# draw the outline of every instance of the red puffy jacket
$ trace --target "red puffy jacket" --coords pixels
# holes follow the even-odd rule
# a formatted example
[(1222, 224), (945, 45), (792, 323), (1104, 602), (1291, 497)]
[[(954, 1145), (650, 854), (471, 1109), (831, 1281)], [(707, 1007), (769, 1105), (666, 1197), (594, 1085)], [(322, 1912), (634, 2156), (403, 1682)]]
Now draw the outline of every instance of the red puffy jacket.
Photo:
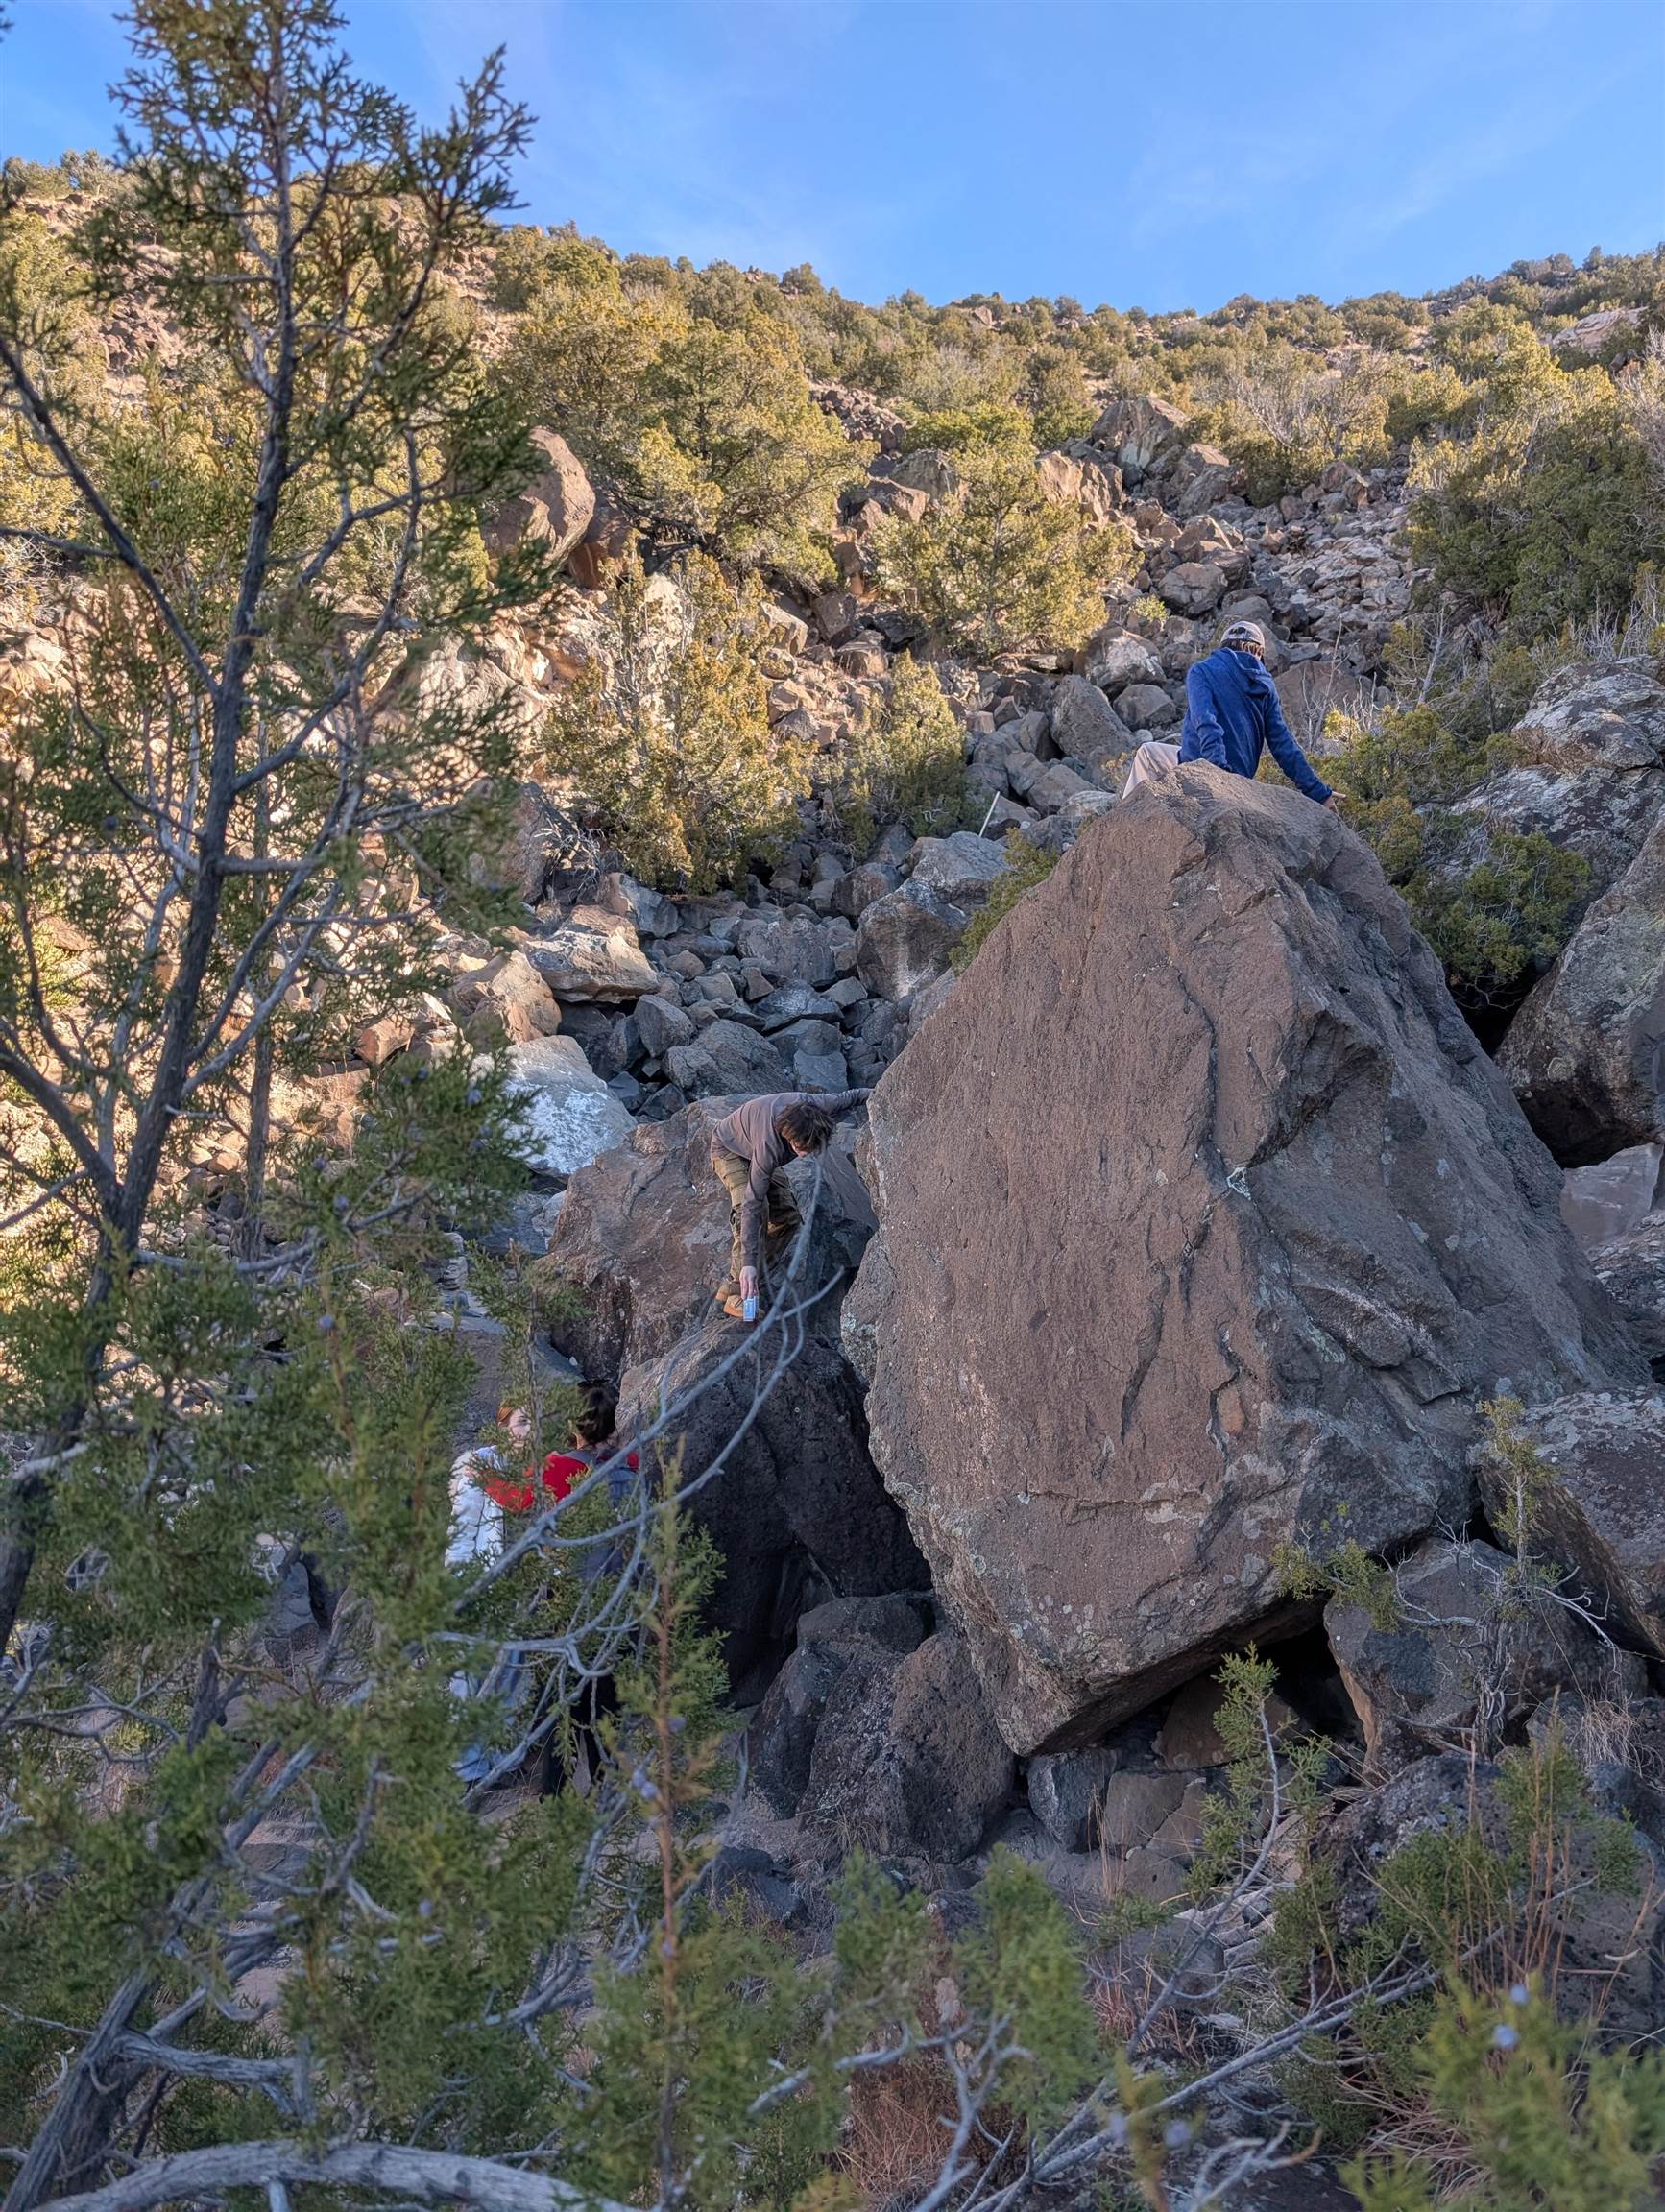
[[(579, 1453), (551, 1452), (544, 1462), (541, 1477), (543, 1486), (550, 1495), (548, 1503), (564, 1502), (577, 1482), (592, 1471), (594, 1459)], [(482, 1484), (487, 1494), (505, 1510), (528, 1512), (534, 1504), (536, 1490), (530, 1467), (518, 1482), (504, 1476), (488, 1476)], [(633, 1473), (638, 1469), (637, 1455), (633, 1451), (626, 1461)]]

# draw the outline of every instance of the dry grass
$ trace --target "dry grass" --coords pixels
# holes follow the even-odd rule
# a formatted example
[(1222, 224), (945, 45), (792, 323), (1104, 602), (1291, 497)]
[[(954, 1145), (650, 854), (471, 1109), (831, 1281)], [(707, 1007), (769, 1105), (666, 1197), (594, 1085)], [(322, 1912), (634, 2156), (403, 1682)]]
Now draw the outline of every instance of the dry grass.
[(932, 2058), (919, 2057), (855, 2078), (837, 2163), (867, 2205), (877, 2212), (906, 2191), (918, 2187), (936, 2174), (948, 2138), (942, 2116), (953, 2110), (953, 2092), (942, 2066)]
[[(1145, 2017), (1167, 1980), (1146, 1956), (1122, 1962), (1114, 1953), (1095, 1965), (1088, 1997), (1104, 2037), (1113, 2044), (1125, 2043)], [(1179, 2067), (1201, 2066), (1206, 2056), (1198, 2022), (1189, 2006), (1183, 2002), (1168, 2006), (1153, 2024), (1144, 2047), (1149, 2056), (1164, 2064)]]

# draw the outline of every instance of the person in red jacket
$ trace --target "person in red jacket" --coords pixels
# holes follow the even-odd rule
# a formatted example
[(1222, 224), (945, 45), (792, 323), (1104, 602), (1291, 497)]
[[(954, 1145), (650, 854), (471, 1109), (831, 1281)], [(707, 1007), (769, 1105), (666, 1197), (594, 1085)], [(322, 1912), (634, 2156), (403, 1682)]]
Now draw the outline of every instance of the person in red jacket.
[[(601, 1449), (613, 1436), (616, 1414), (615, 1404), (602, 1385), (591, 1382), (583, 1386), (583, 1403), (569, 1425), (568, 1450), (550, 1452), (535, 1480), (533, 1468), (527, 1467), (519, 1480), (502, 1474), (485, 1474), (481, 1484), (488, 1496), (506, 1510), (527, 1512), (538, 1503), (543, 1510), (564, 1501), (595, 1465)], [(523, 1409), (500, 1409), (499, 1420), (517, 1442), (524, 1443), (530, 1435), (530, 1419)], [(624, 1462), (631, 1474), (637, 1472), (637, 1455), (631, 1452)]]

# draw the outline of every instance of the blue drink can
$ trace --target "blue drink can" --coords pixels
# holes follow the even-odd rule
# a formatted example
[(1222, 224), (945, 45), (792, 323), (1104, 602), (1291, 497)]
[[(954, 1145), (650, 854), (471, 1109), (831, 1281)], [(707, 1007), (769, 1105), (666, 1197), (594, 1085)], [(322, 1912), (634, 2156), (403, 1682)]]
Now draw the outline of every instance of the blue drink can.
[(756, 1321), (758, 1315), (759, 1298), (754, 1294), (743, 1301), (743, 1318), (748, 1323)]

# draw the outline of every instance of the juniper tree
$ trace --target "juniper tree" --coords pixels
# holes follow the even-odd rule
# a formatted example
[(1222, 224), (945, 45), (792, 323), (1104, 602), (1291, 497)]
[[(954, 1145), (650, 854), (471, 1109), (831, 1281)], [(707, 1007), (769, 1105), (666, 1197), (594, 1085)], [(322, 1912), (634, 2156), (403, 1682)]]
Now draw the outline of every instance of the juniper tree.
[[(87, 304), (143, 296), (192, 341), (190, 373), (135, 408), (97, 408), (61, 367), (67, 316), (15, 280), (22, 214), (11, 191), (0, 204), (0, 379), (40, 475), (71, 496), (75, 528), (7, 527), (60, 563), (69, 680), (22, 706), (0, 781), (0, 1179), (7, 1220), (62, 1239), (51, 1288), (66, 1356), (19, 1384), (45, 1443), (12, 1488), (0, 1575), (0, 1629), (10, 1632), (25, 1598), (33, 1551), (102, 1388), (132, 1282), (147, 1265), (204, 1129), (247, 1106), (264, 1039), (320, 1060), (341, 1050), (341, 1032), (420, 984), (435, 924), (477, 912), (469, 868), (511, 752), (502, 717), (424, 685), (424, 661), (533, 581), (524, 565), (483, 574), (476, 504), (512, 481), (524, 457), (443, 290), (446, 270), (506, 198), (505, 168), (526, 129), (490, 63), (447, 126), (431, 132), (348, 70), (326, 0), (147, 0), (133, 17), (134, 64), (123, 84), (125, 182), (80, 222), (73, 253)], [(393, 1156), (360, 1195), (376, 1212), (409, 1195)]]
[[(304, 1080), (360, 1026), (430, 982), (440, 930), (490, 917), (474, 880), (513, 761), (514, 731), (430, 666), (543, 581), (530, 560), (485, 566), (476, 515), (525, 469), (519, 431), (482, 379), (446, 274), (502, 204), (526, 125), (491, 61), (438, 130), (350, 74), (326, 0), (144, 0), (134, 12), (119, 185), (99, 194), (72, 232), (70, 298), (30, 282), (31, 219), (14, 176), (0, 196), (0, 397), (27, 452), (33, 496), (7, 535), (50, 561), (66, 676), (19, 703), (0, 778), (0, 1206), (6, 1237), (0, 1339), (15, 1449), (0, 1508), (0, 1645), (11, 1640), (4, 1824), (24, 1858), (11, 1883), (11, 2003), (58, 1959), (86, 2025), (56, 2044), (66, 2069), (5, 2200), (16, 2212), (96, 2167), (147, 2075), (133, 2047), (175, 1988), (195, 2019), (193, 1937), (234, 1978), (223, 1887), (286, 1753), (226, 1722), (261, 1682), (241, 1639), (268, 1596), (255, 1560), (328, 1542), (337, 1580), (368, 1576), (367, 1613), (341, 1615), (325, 1672), (361, 1664), (347, 1624), (408, 1647), (393, 1599), (432, 1615), (447, 1509), (443, 1481), (403, 1501), (436, 1565), (420, 1575), (385, 1491), (447, 1442), (446, 1394), (422, 1368), (374, 1420), (357, 1400), (345, 1323), (366, 1260), (495, 1204), (515, 1177), (500, 1072), (468, 1055), (389, 1062), (367, 1079), (345, 1154), (307, 1127)], [(141, 297), (181, 335), (186, 359), (124, 408), (89, 391), (75, 343), (86, 315)], [(358, 1776), (350, 1839), (392, 1770), (362, 1706), (334, 1741), (296, 1747), (302, 1769)], [(200, 1209), (206, 1173), (241, 1182), (266, 1231), (227, 1249)], [(15, 2079), (26, 2111), (52, 2065), (26, 2025)], [(368, 1703), (400, 1709), (396, 1666)], [(363, 1839), (322, 1856), (343, 1880)], [(425, 1757), (448, 1775), (437, 1722)]]
[(940, 647), (975, 659), (1041, 648), (1074, 650), (1103, 619), (1103, 589), (1130, 566), (1131, 539), (1121, 525), (1092, 525), (1076, 511), (1048, 498), (1026, 455), (993, 444), (971, 445), (956, 458), (962, 489), (917, 521), (887, 516), (874, 541), (879, 581), (921, 615)]
[(754, 577), (731, 583), (711, 559), (695, 552), (683, 563), (679, 579), (649, 579), (636, 561), (625, 565), (606, 595), (602, 652), (591, 659), (551, 709), (545, 733), (547, 767), (574, 776), (602, 834), (639, 876), (669, 888), (701, 893), (743, 880), (751, 861), (776, 857), (798, 827), (797, 804), (809, 793), (808, 751), (804, 744), (771, 729), (768, 715), (762, 592)]

